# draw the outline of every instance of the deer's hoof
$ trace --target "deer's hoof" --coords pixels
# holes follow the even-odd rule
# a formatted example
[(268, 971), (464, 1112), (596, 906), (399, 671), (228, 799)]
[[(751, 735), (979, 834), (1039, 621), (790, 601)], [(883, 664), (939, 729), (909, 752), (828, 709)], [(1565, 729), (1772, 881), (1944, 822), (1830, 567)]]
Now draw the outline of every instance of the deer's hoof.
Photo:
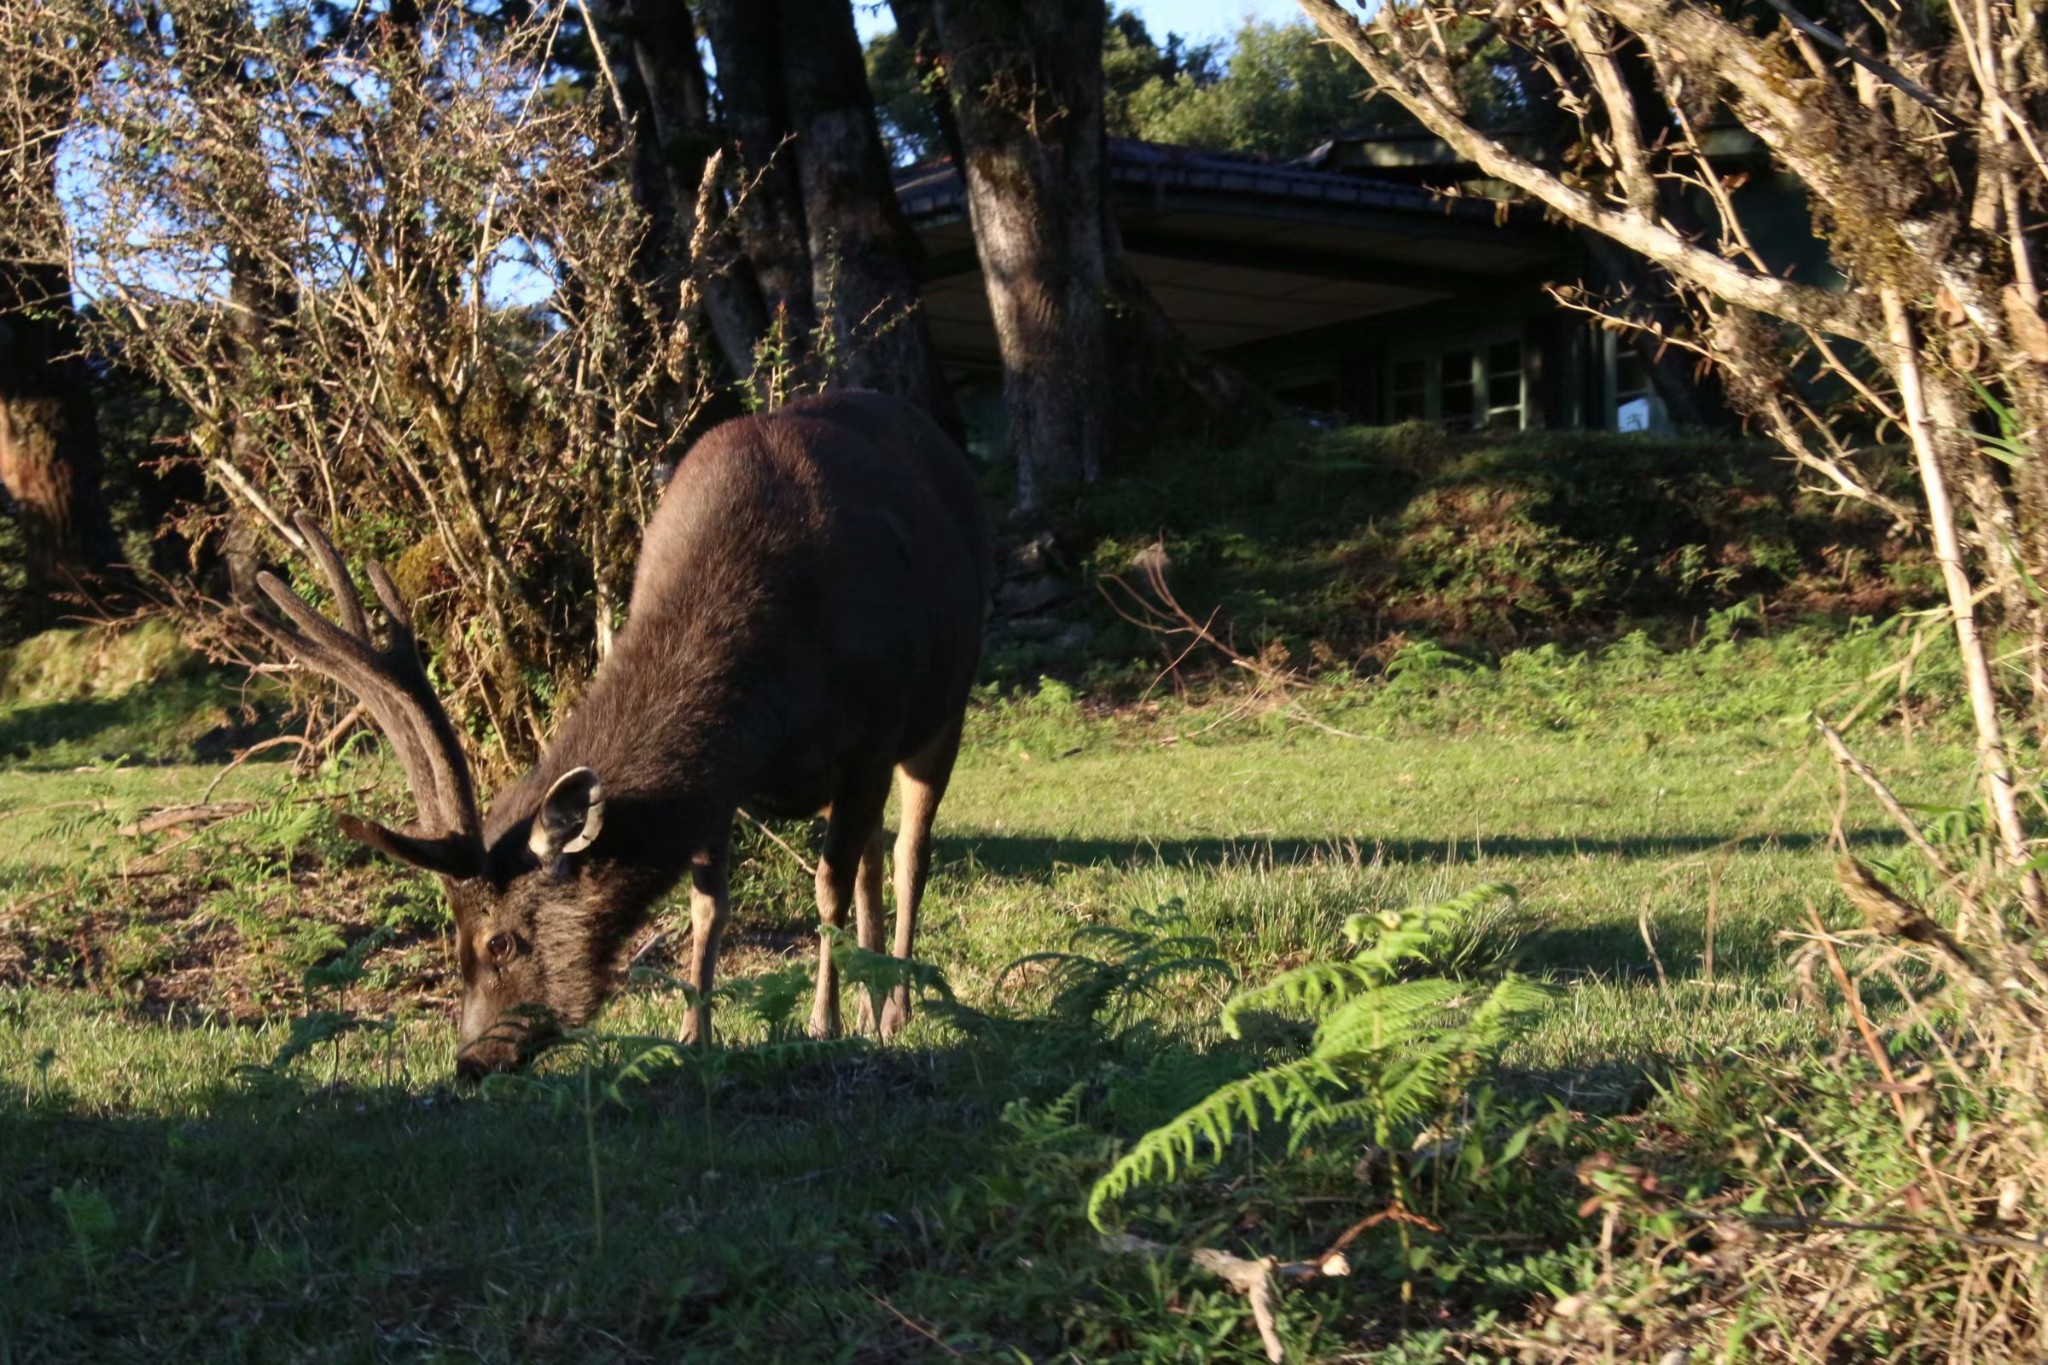
[(879, 1035), (885, 1040), (894, 1038), (906, 1027), (910, 1016), (910, 1004), (907, 991), (891, 993), (882, 1010)]

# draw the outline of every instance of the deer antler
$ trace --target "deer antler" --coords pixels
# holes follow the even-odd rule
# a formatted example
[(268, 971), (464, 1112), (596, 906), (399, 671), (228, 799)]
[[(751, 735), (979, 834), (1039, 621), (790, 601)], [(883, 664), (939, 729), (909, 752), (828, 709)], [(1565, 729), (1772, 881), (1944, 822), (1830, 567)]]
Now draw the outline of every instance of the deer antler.
[(425, 857), (419, 839), (401, 835), (390, 841), (376, 835), (390, 833), (348, 815), (342, 818), (350, 835), (406, 859), (458, 876), (463, 865), (482, 866), (482, 831), (469, 767), (447, 713), (429, 683), (406, 608), (388, 574), (378, 562), (366, 563), (367, 574), (388, 619), (386, 646), (375, 648), (364, 609), (340, 555), (318, 523), (299, 513), (293, 520), (335, 599), (340, 625), (326, 620), (272, 572), (259, 573), (256, 582), (292, 623), (289, 627), (253, 604), (244, 604), (241, 613), (275, 645), (299, 663), (335, 681), (361, 701), (398, 756), (415, 798), (419, 833), (444, 850), (442, 856)]

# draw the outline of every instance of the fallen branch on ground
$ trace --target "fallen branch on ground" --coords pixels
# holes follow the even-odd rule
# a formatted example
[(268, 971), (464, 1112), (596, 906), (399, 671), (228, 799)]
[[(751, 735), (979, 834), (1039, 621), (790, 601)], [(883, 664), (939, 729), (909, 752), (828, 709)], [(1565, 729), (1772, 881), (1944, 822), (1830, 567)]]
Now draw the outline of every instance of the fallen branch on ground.
[(154, 811), (129, 824), (119, 826), (117, 832), (128, 837), (144, 836), (191, 824), (207, 824), (256, 809), (255, 801), (240, 800), (169, 806)]
[[(1286, 1350), (1277, 1333), (1277, 1310), (1281, 1286), (1327, 1277), (1350, 1275), (1350, 1264), (1341, 1250), (1332, 1250), (1319, 1261), (1281, 1262), (1270, 1256), (1250, 1260), (1216, 1248), (1195, 1248), (1187, 1254), (1196, 1265), (1223, 1278), (1233, 1289), (1247, 1297), (1269, 1361), (1278, 1365), (1286, 1359)], [(1142, 1255), (1156, 1259), (1175, 1255), (1178, 1249), (1127, 1233), (1102, 1238), (1104, 1248), (1112, 1252)]]

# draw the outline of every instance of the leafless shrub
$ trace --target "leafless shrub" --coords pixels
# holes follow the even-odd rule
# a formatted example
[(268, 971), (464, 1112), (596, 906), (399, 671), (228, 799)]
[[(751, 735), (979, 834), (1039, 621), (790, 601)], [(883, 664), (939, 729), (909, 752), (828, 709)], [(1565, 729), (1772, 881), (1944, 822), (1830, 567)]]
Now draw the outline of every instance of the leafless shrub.
[(601, 100), (576, 93), (553, 67), (563, 11), (486, 29), (444, 3), (412, 23), (361, 13), (339, 19), (205, 0), (159, 8), (59, 0), (47, 6), (8, 6), (0, 20), (0, 125), (32, 137), (30, 97), (61, 79), (78, 91), (58, 168), (71, 203), (67, 222), (11, 222), (9, 248), (62, 259), (92, 303), (93, 344), (150, 374), (192, 412), (190, 456), (289, 548), (285, 511), (304, 507), (341, 532), (353, 553), (385, 559), (417, 613), (460, 724), (486, 749), (516, 757), (543, 732), (558, 679), (584, 675), (624, 603), (657, 463), (670, 453), (698, 399), (693, 282), (675, 299), (656, 299), (634, 271), (646, 225), (630, 196), (622, 134)]
[(1240, 673), (1246, 684), (1231, 707), (1198, 734), (1246, 715), (1278, 710), (1300, 723), (1336, 736), (1355, 739), (1359, 736), (1326, 723), (1305, 707), (1299, 695), (1310, 688), (1310, 682), (1288, 664), (1286, 645), (1274, 640), (1254, 656), (1240, 651), (1219, 628), (1220, 607), (1199, 619), (1178, 598), (1168, 582), (1170, 562), (1163, 540), (1146, 547), (1133, 557), (1125, 573), (1103, 574), (1096, 587), (1113, 611), (1124, 620), (1154, 636), (1172, 655), (1153, 684), (1174, 677), (1198, 653), (1223, 661)]

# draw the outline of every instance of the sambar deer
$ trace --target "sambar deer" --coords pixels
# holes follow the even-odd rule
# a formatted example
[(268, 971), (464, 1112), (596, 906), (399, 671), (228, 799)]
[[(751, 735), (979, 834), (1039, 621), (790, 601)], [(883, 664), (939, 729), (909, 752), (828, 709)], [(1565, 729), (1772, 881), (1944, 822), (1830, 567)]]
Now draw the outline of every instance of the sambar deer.
[[(355, 694), (395, 750), (415, 796), (417, 824), (399, 831), (344, 813), (341, 828), (359, 842), (444, 877), (453, 911), (462, 988), (457, 1067), (468, 1079), (523, 1063), (560, 1025), (583, 1025), (606, 998), (621, 947), (660, 897), (687, 876), (693, 932), (684, 1038), (708, 1043), (716, 957), (727, 916), (730, 835), (736, 811), (830, 816), (814, 878), (822, 923), (839, 927), (851, 902), (862, 946), (881, 948), (882, 816), (893, 769), (900, 787), (894, 954), (909, 956), (929, 866), (932, 819), (949, 782), (981, 643), (991, 564), (986, 522), (966, 456), (908, 402), (876, 393), (839, 392), (725, 423), (701, 438), (679, 464), (645, 533), (625, 624), (584, 695), (531, 771), (505, 785), (482, 816), (456, 731), (428, 682), (405, 606), (380, 564), (367, 572), (389, 622), (380, 650), (341, 557), (314, 523), (298, 525), (335, 598), (339, 624), (326, 620), (273, 574), (258, 580), (291, 625), (249, 605), (243, 610), (279, 648)], [(840, 1029), (830, 942), (821, 942), (810, 1031), (824, 1037)], [(909, 991), (899, 986), (873, 1024), (889, 1036), (908, 1018)]]

